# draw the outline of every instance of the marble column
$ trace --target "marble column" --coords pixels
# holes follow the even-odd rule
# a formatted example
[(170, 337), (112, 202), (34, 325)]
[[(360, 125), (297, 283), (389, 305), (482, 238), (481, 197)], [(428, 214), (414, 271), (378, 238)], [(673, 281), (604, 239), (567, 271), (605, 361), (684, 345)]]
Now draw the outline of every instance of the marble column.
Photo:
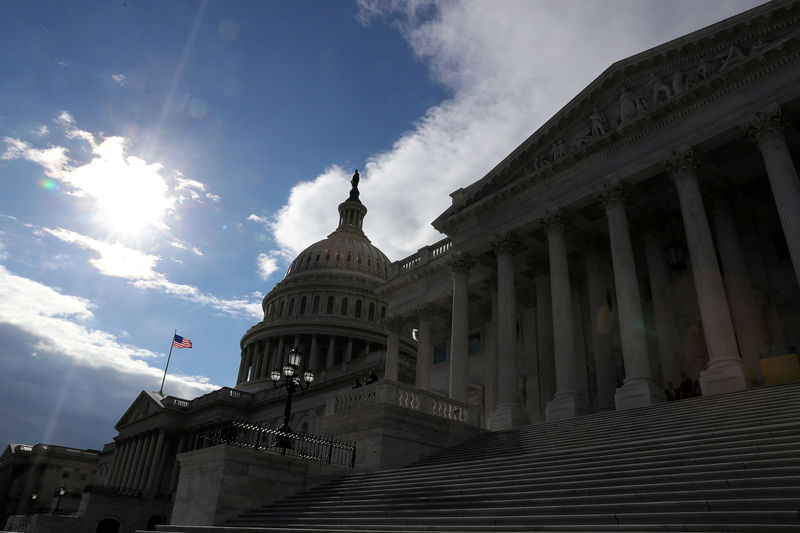
[(418, 306), (415, 312), (418, 321), (417, 342), (416, 383), (418, 389), (426, 391), (430, 391), (430, 374), (432, 369), (433, 351), (431, 332), (431, 322), (434, 309), (429, 305)]
[(155, 449), (152, 457), (152, 461), (150, 471), (144, 489), (150, 491), (157, 491), (157, 487), (154, 486), (157, 482), (159, 473), (161, 472), (161, 465), (166, 435), (165, 430), (161, 429), (158, 432)]
[(607, 296), (608, 287), (606, 281), (604, 263), (600, 253), (600, 247), (601, 237), (595, 236), (584, 247), (586, 252), (585, 263), (588, 297), (591, 325), (591, 341), (595, 362), (595, 375), (597, 391), (597, 410), (615, 410), (616, 370), (611, 341), (611, 319)]
[(332, 368), (335, 363), (335, 336), (331, 335), (329, 339), (327, 355), (326, 360), (326, 368)]
[(352, 359), (353, 344), (353, 340), (352, 338), (348, 338), (346, 347), (345, 356), (345, 361), (349, 363)]
[(780, 107), (774, 105), (769, 108), (756, 114), (744, 127), (757, 144), (761, 152), (775, 201), (797, 280), (800, 284), (800, 181), (783, 133), (785, 125)]
[(624, 385), (616, 390), (615, 397), (616, 409), (620, 410), (654, 404), (665, 400), (664, 390), (656, 384), (651, 370), (644, 325), (644, 321), (635, 264), (625, 206), (626, 192), (618, 179), (604, 185), (598, 196), (606, 211), (609, 227), (609, 234), (612, 256), (625, 374)]
[(737, 233), (730, 204), (731, 200), (731, 192), (727, 183), (721, 182), (714, 192), (710, 206), (710, 210), (714, 232), (724, 273), (724, 281), (729, 301), (741, 356), (747, 367), (760, 381), (762, 377), (759, 355), (767, 351), (763, 325), (757, 311), (758, 307), (750, 283), (744, 256)]
[(133, 478), (132, 488), (136, 489), (141, 488), (142, 476), (146, 464), (148, 460), (148, 456), (147, 452), (151, 441), (151, 434), (147, 433), (142, 438), (143, 442), (141, 455), (137, 466), (135, 475)]
[(551, 289), (551, 281), (549, 275), (549, 259), (546, 254), (539, 254), (529, 262), (529, 266), (534, 272), (534, 280), (536, 292), (537, 353), (540, 388), (540, 405), (544, 405), (555, 396), (555, 371)]
[(254, 344), (251, 343), (246, 349), (247, 356), (246, 359), (244, 380), (249, 382), (252, 377), (252, 370), (254, 355)]
[(718, 266), (710, 229), (698, 183), (694, 153), (689, 146), (673, 152), (671, 158), (664, 163), (676, 184), (684, 223), (701, 318), (710, 360), (707, 369), (701, 372), (699, 379), (703, 395), (711, 395), (745, 389), (756, 385), (755, 377), (746, 368), (739, 354), (727, 299)]
[(273, 368), (281, 369), (284, 363), (284, 353), (285, 345), (283, 336), (278, 336), (278, 342), (277, 347), (275, 351), (273, 360), (272, 362)]
[(387, 334), (386, 361), (385, 360), (384, 380), (398, 382), (399, 350), (399, 338), (400, 332), (403, 326), (403, 320), (398, 317), (388, 316), (384, 322), (384, 326)]
[(574, 329), (567, 252), (562, 210), (556, 208), (546, 212), (544, 224), (547, 229), (551, 282), (551, 290), (556, 388), (555, 397), (546, 404), (546, 420), (562, 420), (575, 417), (588, 411), (585, 401), (580, 395), (574, 340)]
[(496, 278), (490, 278), (487, 283), (489, 292), (490, 304), (483, 314), (487, 317), (488, 321), (485, 356), (485, 410), (487, 417), (496, 409), (499, 400), (498, 383), (498, 306), (498, 291)]
[(590, 363), (589, 355), (587, 351), (585, 329), (586, 323), (584, 309), (585, 305), (583, 299), (580, 287), (582, 284), (582, 271), (579, 269), (571, 275), (571, 292), (574, 330), (574, 341), (576, 357), (578, 385), (580, 394), (590, 405), (590, 400), (588, 372)]
[(487, 422), (490, 430), (501, 430), (519, 426), (529, 422), (521, 408), (519, 398), (519, 379), (517, 345), (517, 323), (516, 294), (514, 264), (514, 252), (519, 246), (518, 239), (509, 232), (496, 237), (492, 243), (497, 259), (498, 293), (497, 332), (497, 366), (498, 402), (495, 410), (489, 415)]
[(157, 431), (151, 431), (149, 434), (149, 443), (147, 448), (145, 457), (146, 459), (139, 486), (141, 489), (145, 489), (146, 482), (152, 468), (154, 451), (155, 449), (157, 437)]
[(260, 348), (260, 343), (256, 341), (252, 342), (254, 355), (253, 371), (253, 375), (252, 379), (255, 380), (260, 379), (262, 370), (262, 363), (263, 357)]
[(471, 257), (460, 253), (454, 253), (449, 260), (448, 264), (452, 272), (453, 283), (452, 302), (452, 313), (449, 376), (449, 397), (457, 401), (467, 402), (469, 381), (468, 370), (468, 322), (469, 310), (468, 297), (469, 289), (468, 285), (469, 271), (474, 263)]
[(319, 371), (322, 367), (320, 359), (320, 353), (318, 339), (318, 334), (313, 334), (312, 336), (310, 352), (311, 369), (315, 371)]
[(119, 479), (124, 468), (124, 457), (127, 452), (128, 446), (128, 441), (118, 441), (115, 448), (114, 459), (114, 465), (112, 469), (112, 474), (107, 485), (114, 487), (118, 486)]
[(676, 389), (680, 382), (680, 375), (683, 360), (679, 358), (683, 351), (678, 342), (671, 278), (661, 233), (666, 221), (660, 217), (654, 216), (643, 222), (644, 233), (643, 240), (645, 251), (653, 305), (656, 337), (661, 367), (665, 388), (671, 382)]
[(239, 371), (237, 377), (237, 385), (245, 381), (244, 375), (245, 375), (246, 354), (246, 350), (241, 350), (240, 364)]
[(132, 452), (128, 458), (121, 484), (122, 487), (126, 488), (131, 487), (132, 481), (141, 452), (142, 442), (140, 437), (134, 437), (132, 447)]
[(270, 368), (269, 364), (270, 360), (270, 354), (271, 342), (270, 338), (265, 338), (263, 341), (263, 348), (261, 356), (261, 368), (258, 374), (258, 379), (262, 379), (269, 378), (270, 372)]

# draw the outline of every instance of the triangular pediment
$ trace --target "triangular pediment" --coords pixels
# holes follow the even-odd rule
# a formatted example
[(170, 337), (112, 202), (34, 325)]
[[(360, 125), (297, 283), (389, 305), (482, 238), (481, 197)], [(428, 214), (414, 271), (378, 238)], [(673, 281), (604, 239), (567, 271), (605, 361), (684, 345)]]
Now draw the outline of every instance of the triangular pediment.
[(605, 151), (611, 151), (628, 145), (656, 121), (699, 107), (713, 94), (729, 91), (732, 85), (747, 78), (751, 72), (790, 48), (794, 49), (800, 37), (800, 3), (795, 0), (780, 0), (766, 4), (613, 64), (480, 180), (452, 194), (453, 204), (432, 223), (441, 232), (451, 235), (460, 220), (465, 220), (478, 210), (495, 205), (500, 198), (534, 188), (538, 190), (546, 188)]
[(120, 428), (147, 417), (164, 409), (161, 396), (157, 393), (150, 391), (142, 391), (136, 399), (127, 410), (115, 426), (116, 430)]

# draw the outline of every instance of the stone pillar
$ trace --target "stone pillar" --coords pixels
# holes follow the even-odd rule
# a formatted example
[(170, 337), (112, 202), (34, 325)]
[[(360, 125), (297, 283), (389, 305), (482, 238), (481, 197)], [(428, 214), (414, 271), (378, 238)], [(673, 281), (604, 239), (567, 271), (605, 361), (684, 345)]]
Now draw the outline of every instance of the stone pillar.
[(284, 348), (285, 350), (284, 340), (283, 336), (278, 336), (278, 344), (274, 354), (274, 357), (272, 363), (274, 368), (281, 369), (284, 363)]
[(748, 369), (760, 380), (762, 376), (759, 354), (767, 351), (763, 325), (758, 315), (758, 309), (748, 275), (744, 256), (737, 233), (730, 206), (731, 193), (727, 183), (719, 183), (711, 204), (712, 223), (724, 273), (724, 281), (729, 301), (741, 356)]
[(132, 487), (135, 489), (140, 489), (141, 487), (142, 475), (149, 457), (147, 452), (151, 441), (151, 434), (147, 433), (142, 438), (143, 442), (142, 449), (138, 462), (135, 475), (133, 478)]
[(145, 487), (145, 490), (150, 491), (155, 491), (156, 489), (155, 485), (161, 470), (161, 459), (163, 452), (165, 436), (165, 430), (159, 429), (154, 453), (152, 457), (152, 461), (150, 470)]
[(780, 107), (774, 105), (764, 111), (757, 113), (744, 127), (757, 144), (763, 157), (774, 198), (798, 283), (800, 283), (800, 183), (797, 172), (782, 131), (785, 127)]
[(549, 275), (549, 258), (545, 255), (540, 255), (529, 262), (529, 266), (534, 270), (535, 276), (534, 280), (536, 291), (537, 354), (540, 388), (540, 405), (544, 405), (555, 396), (555, 372), (552, 312), (551, 283)]
[(270, 348), (271, 342), (270, 338), (265, 338), (263, 341), (263, 348), (261, 356), (261, 366), (260, 370), (258, 374), (258, 379), (268, 378), (271, 370), (269, 365), (270, 361)]
[(673, 152), (671, 159), (664, 164), (676, 183), (684, 223), (702, 323), (709, 355), (708, 368), (700, 374), (700, 382), (703, 395), (711, 395), (745, 389), (756, 384), (754, 376), (746, 369), (739, 355), (726, 295), (717, 262), (710, 230), (698, 184), (694, 154), (689, 146)]
[(262, 366), (262, 361), (263, 359), (261, 351), (259, 349), (259, 344), (256, 340), (252, 344), (254, 354), (253, 373), (253, 379), (256, 380), (261, 378)]
[(664, 390), (656, 384), (650, 365), (645, 329), (637, 276), (625, 206), (626, 194), (620, 181), (614, 180), (604, 185), (598, 197), (603, 204), (607, 214), (616, 292), (625, 374), (623, 386), (616, 391), (615, 400), (617, 410), (625, 409), (654, 404), (665, 400)]
[(557, 208), (547, 211), (544, 221), (547, 231), (551, 279), (551, 289), (556, 390), (555, 397), (546, 404), (546, 420), (560, 420), (572, 418), (586, 412), (585, 400), (580, 396), (574, 341), (574, 332), (567, 252), (564, 231), (564, 223), (561, 210)]
[(326, 368), (332, 368), (335, 363), (335, 336), (331, 335), (329, 339), (328, 349), (327, 353), (326, 362)]
[(254, 344), (252, 343), (246, 347), (246, 351), (247, 355), (246, 359), (244, 380), (249, 382), (253, 376), (251, 371), (253, 366), (254, 352)]
[(107, 485), (114, 487), (118, 486), (119, 480), (124, 469), (124, 457), (127, 452), (128, 446), (128, 441), (118, 441), (115, 449), (114, 458), (114, 462), (112, 470), (112, 474)]
[(571, 291), (574, 332), (578, 385), (580, 395), (590, 404), (589, 382), (588, 378), (589, 356), (586, 349), (585, 322), (584, 305), (580, 286), (582, 283), (582, 271), (579, 270), (571, 275), (572, 280)]
[(514, 262), (514, 252), (519, 243), (513, 234), (506, 233), (496, 237), (492, 243), (497, 257), (498, 292), (497, 327), (497, 364), (498, 402), (495, 410), (489, 415), (487, 422), (490, 430), (500, 430), (507, 429), (528, 423), (528, 419), (521, 409), (519, 401), (517, 339), (517, 319)]
[(682, 363), (678, 356), (683, 351), (678, 342), (671, 279), (663, 243), (660, 233), (664, 225), (664, 221), (658, 217), (651, 217), (642, 224), (645, 229), (643, 240), (646, 256), (654, 313), (655, 330), (660, 362), (665, 386), (671, 382), (676, 389), (680, 382), (680, 374)]
[(468, 317), (469, 313), (468, 300), (469, 289), (468, 285), (469, 271), (474, 262), (470, 257), (464, 254), (459, 253), (452, 255), (448, 262), (453, 277), (452, 308), (449, 377), (449, 398), (467, 403), (469, 382), (468, 369)]
[(416, 382), (416, 387), (421, 390), (430, 391), (430, 375), (432, 367), (433, 351), (431, 332), (431, 321), (434, 309), (429, 305), (417, 307), (416, 314), (418, 320), (417, 343)]
[(121, 485), (122, 487), (127, 488), (131, 487), (136, 468), (140, 458), (142, 445), (142, 440), (139, 436), (132, 439), (132, 451), (127, 461), (124, 474)]
[(244, 377), (246, 357), (246, 350), (241, 350), (240, 365), (236, 381), (237, 385), (244, 381)]
[(149, 443), (146, 450), (145, 461), (145, 465), (139, 485), (139, 489), (145, 489), (147, 480), (153, 465), (153, 458), (157, 437), (157, 431), (151, 431), (148, 436), (149, 438)]
[(591, 325), (591, 341), (595, 362), (595, 373), (597, 392), (597, 410), (615, 410), (616, 369), (611, 342), (611, 311), (608, 304), (607, 297), (608, 288), (605, 277), (605, 270), (599, 249), (600, 236), (596, 236), (585, 246), (586, 252), (585, 260), (587, 287)]
[(313, 334), (312, 336), (310, 352), (311, 369), (318, 372), (321, 368), (320, 353), (318, 339), (318, 334)]
[(387, 333), (386, 359), (385, 364), (384, 379), (396, 382), (398, 381), (399, 349), (399, 335), (403, 325), (403, 321), (398, 317), (388, 316), (384, 322), (384, 326)]
[(345, 357), (345, 361), (349, 363), (352, 359), (353, 344), (353, 340), (352, 338), (348, 338), (346, 348)]
[(488, 416), (496, 409), (499, 400), (498, 383), (498, 301), (497, 279), (494, 278), (488, 281), (489, 289), (490, 303), (489, 307), (484, 314), (488, 316), (488, 331), (487, 346), (485, 358), (485, 409), (488, 425)]

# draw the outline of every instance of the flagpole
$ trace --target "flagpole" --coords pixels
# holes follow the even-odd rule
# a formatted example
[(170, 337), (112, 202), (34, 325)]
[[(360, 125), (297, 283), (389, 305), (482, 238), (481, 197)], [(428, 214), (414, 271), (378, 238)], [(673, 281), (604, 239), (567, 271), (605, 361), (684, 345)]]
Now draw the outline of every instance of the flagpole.
[(159, 391), (159, 395), (163, 395), (163, 388), (165, 380), (167, 373), (168, 366), (170, 361), (172, 349), (173, 349), (173, 344), (175, 340), (175, 336), (177, 333), (177, 329), (176, 329), (171, 340), (170, 348), (167, 362), (165, 368), (164, 375), (162, 379), (162, 382), (161, 387)]

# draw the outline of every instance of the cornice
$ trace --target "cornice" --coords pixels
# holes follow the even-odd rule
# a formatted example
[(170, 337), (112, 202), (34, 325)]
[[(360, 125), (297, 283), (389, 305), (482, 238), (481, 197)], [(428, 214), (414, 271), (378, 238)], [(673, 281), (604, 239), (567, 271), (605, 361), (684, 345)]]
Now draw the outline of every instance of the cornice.
[[(766, 10), (762, 10), (735, 27), (725, 26), (713, 35), (697, 36), (691, 41), (679, 40), (667, 43), (668, 49), (654, 53), (641, 54), (614, 64), (484, 178), (466, 189), (459, 196), (460, 200), (432, 223), (439, 230), (451, 235), (475, 222), (477, 212), (486, 213), (518, 202), (552, 187), (583, 170), (625, 149), (658, 131), (684, 120), (719, 99), (748, 85), (781, 67), (799, 62), (797, 49), (786, 52), (787, 44), (797, 42), (798, 30), (780, 35), (781, 29), (798, 27), (797, 2), (785, 2)], [(716, 72), (654, 106), (649, 102), (650, 111), (601, 135), (591, 136), (591, 114), (595, 105), (609, 117), (618, 106), (619, 96), (623, 87), (633, 88), (639, 98), (649, 93), (648, 80), (654, 75), (664, 82), (672, 72), (693, 73), (701, 60), (712, 61)], [(743, 46), (752, 42), (744, 58), (722, 71), (719, 57), (733, 46)], [(790, 8), (792, 13), (779, 20), (772, 20), (768, 28), (747, 25), (760, 15), (771, 16), (782, 7)], [(557, 139), (571, 139), (563, 156), (553, 159), (553, 143)], [(772, 37), (755, 52), (750, 53), (758, 41), (767, 36)], [(704, 42), (718, 41), (716, 45), (700, 45)], [(651, 64), (678, 54), (674, 59)], [(575, 145), (576, 134), (581, 142)]]

